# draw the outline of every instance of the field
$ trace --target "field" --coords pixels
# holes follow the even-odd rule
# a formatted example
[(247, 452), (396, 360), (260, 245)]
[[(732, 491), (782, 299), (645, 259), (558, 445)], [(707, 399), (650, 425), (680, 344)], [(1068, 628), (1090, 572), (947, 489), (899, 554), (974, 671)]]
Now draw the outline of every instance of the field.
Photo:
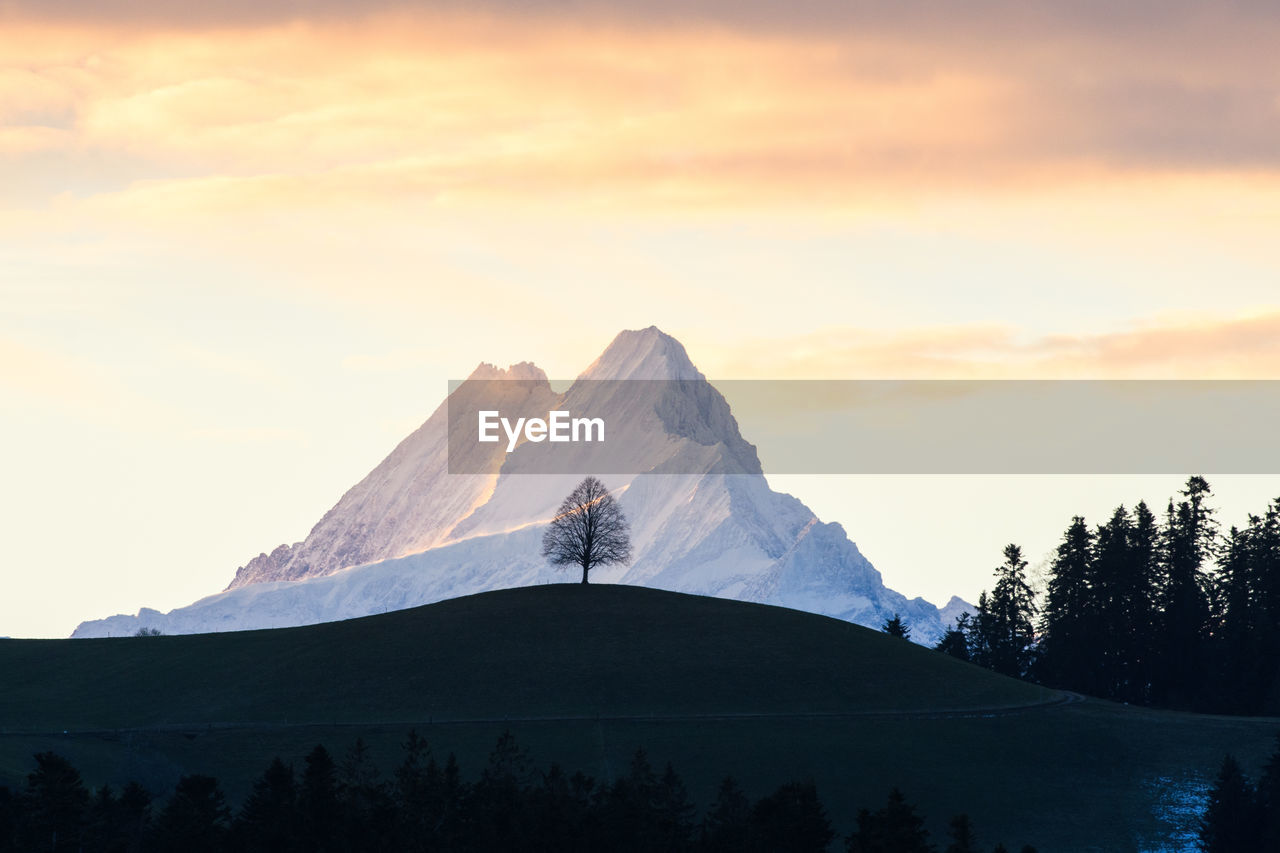
[(897, 785), (927, 814), (936, 837), (956, 811), (970, 813), (985, 844), (1035, 844), (1041, 852), (1157, 849), (1174, 828), (1165, 806), (1211, 774), (1227, 751), (1255, 772), (1271, 749), (1280, 721), (1191, 715), (1124, 707), (1013, 681), (874, 631), (798, 611), (631, 587), (567, 584), (488, 593), (374, 617), (295, 629), (175, 637), (0, 641), (0, 784), (20, 785), (35, 752), (49, 748), (69, 757), (93, 784), (137, 779), (161, 792), (187, 771), (217, 774), (234, 803), (275, 754), (296, 761), (318, 741), (339, 753), (358, 735), (370, 742), (386, 771), (396, 762), (399, 743), (411, 727), (428, 738), (437, 753), (456, 752), (466, 775), (475, 775), (499, 734), (508, 727), (542, 767), (554, 762), (604, 778), (624, 771), (635, 748), (644, 747), (656, 763), (671, 761), (703, 805), (724, 775), (732, 775), (755, 797), (791, 779), (814, 779), (838, 832), (848, 832), (858, 808), (880, 806), (890, 787)]

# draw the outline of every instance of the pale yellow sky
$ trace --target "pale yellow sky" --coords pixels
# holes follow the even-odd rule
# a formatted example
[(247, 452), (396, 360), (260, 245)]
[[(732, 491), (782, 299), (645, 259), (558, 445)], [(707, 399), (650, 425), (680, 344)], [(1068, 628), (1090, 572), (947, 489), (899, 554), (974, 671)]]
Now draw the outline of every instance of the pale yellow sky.
[[(656, 324), (681, 339), (710, 378), (829, 378), (986, 376), (1273, 377), (1280, 375), (1280, 84), (1272, 72), (1277, 16), (1264, 4), (1241, 3), (1208, 16), (1190, 4), (977, 4), (957, 18), (953, 4), (798, 4), (584, 4), (573, 14), (536, 4), (317, 3), (309, 18), (275, 2), (195, 7), (57, 1), (0, 5), (0, 433), (6, 549), (0, 635), (66, 635), (78, 621), (146, 605), (168, 609), (222, 588), (238, 564), (279, 543), (294, 540), (440, 401), (447, 383), (480, 362), (535, 361), (554, 376), (575, 376), (619, 330)], [(937, 599), (978, 593), (1004, 540), (1051, 543), (1068, 520), (1050, 498), (1076, 489), (1041, 483), (1043, 513), (1016, 488), (976, 484), (968, 541), (903, 548), (921, 484), (852, 483), (787, 485), (852, 534), (896, 589)], [(1169, 497), (1163, 482), (1094, 484), (1090, 506)], [(1264, 481), (1233, 486), (1232, 521), (1276, 489)]]

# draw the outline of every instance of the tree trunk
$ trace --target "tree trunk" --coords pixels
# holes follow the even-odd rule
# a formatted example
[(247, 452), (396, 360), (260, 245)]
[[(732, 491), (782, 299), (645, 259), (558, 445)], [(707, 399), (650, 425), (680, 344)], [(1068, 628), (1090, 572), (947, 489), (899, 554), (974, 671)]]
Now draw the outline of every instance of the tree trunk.
[(586, 564), (583, 564), (583, 573), (581, 583), (585, 586), (588, 582), (588, 568)]

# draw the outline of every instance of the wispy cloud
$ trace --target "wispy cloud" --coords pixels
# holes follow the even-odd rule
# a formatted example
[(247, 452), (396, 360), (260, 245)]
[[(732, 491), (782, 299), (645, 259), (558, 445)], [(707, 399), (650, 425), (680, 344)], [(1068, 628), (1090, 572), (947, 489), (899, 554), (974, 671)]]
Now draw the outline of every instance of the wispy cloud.
[[(45, 197), (97, 195), (103, 205), (171, 215), (370, 202), (406, 197), (449, 203), (476, 201), (671, 207), (778, 205), (832, 207), (949, 192), (1017, 191), (1121, 174), (1277, 171), (1280, 166), (1280, 91), (1261, 46), (1278, 23), (1260, 8), (1240, 7), (1221, 21), (1206, 21), (1187, 6), (1171, 7), (1140, 39), (1125, 38), (1139, 20), (1092, 5), (1090, 14), (1014, 13), (981, 30), (971, 9), (937, 8), (954, 30), (886, 4), (855, 14), (823, 2), (789, 13), (801, 24), (829, 18), (833, 25), (766, 28), (767, 7), (711, 4), (678, 14), (674, 7), (634, 24), (641, 9), (600, 5), (572, 23), (546, 6), (502, 19), (447, 6), (411, 11), (331, 3), (306, 23), (257, 4), (225, 8), (226, 20), (189, 19), (175, 7), (160, 10), (158, 22), (85, 27), (18, 5), (0, 53), (0, 179), (21, 174), (43, 186)], [(93, 162), (93, 187), (75, 179), (67, 160)], [(66, 3), (53, 10), (93, 18), (95, 7)]]
[(1105, 333), (1029, 337), (1002, 326), (921, 328), (887, 332), (853, 328), (830, 328), (799, 336), (757, 340), (708, 351), (711, 377), (828, 379), (926, 378), (1195, 379), (1280, 379), (1280, 312), (1252, 316), (1154, 323)]

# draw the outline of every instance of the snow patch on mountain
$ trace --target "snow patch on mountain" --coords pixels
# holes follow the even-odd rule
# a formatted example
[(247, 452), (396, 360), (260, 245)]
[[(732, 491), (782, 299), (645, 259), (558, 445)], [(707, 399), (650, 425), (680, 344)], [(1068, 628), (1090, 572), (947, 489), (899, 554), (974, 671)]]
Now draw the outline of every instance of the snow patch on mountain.
[[(822, 523), (800, 500), (769, 488), (754, 447), (742, 437), (726, 401), (695, 368), (679, 342), (654, 328), (622, 333), (565, 393), (555, 394), (541, 370), (526, 362), (503, 370), (484, 363), (452, 393), (460, 402), (486, 379), (513, 380), (502, 411), (539, 416), (554, 408), (608, 413), (630, 455), (625, 468), (645, 473), (603, 477), (631, 522), (634, 556), (631, 565), (600, 567), (592, 572), (593, 582), (624, 583), (787, 606), (877, 627), (894, 612), (902, 615), (918, 641), (931, 641), (968, 605), (954, 597), (942, 611), (921, 598), (909, 599), (890, 589), (838, 524)], [(498, 588), (572, 580), (539, 557), (542, 529), (580, 476), (533, 474), (546, 446), (524, 442), (509, 454), (503, 445), (487, 445), (468, 461), (469, 474), (449, 474), (447, 402), (327, 513), (302, 543), (280, 547), (240, 568), (229, 589), (163, 615), (150, 610), (81, 624), (74, 637), (132, 634), (141, 627), (184, 633), (290, 626), (362, 616)], [(680, 379), (678, 383), (601, 383), (597, 379)]]

